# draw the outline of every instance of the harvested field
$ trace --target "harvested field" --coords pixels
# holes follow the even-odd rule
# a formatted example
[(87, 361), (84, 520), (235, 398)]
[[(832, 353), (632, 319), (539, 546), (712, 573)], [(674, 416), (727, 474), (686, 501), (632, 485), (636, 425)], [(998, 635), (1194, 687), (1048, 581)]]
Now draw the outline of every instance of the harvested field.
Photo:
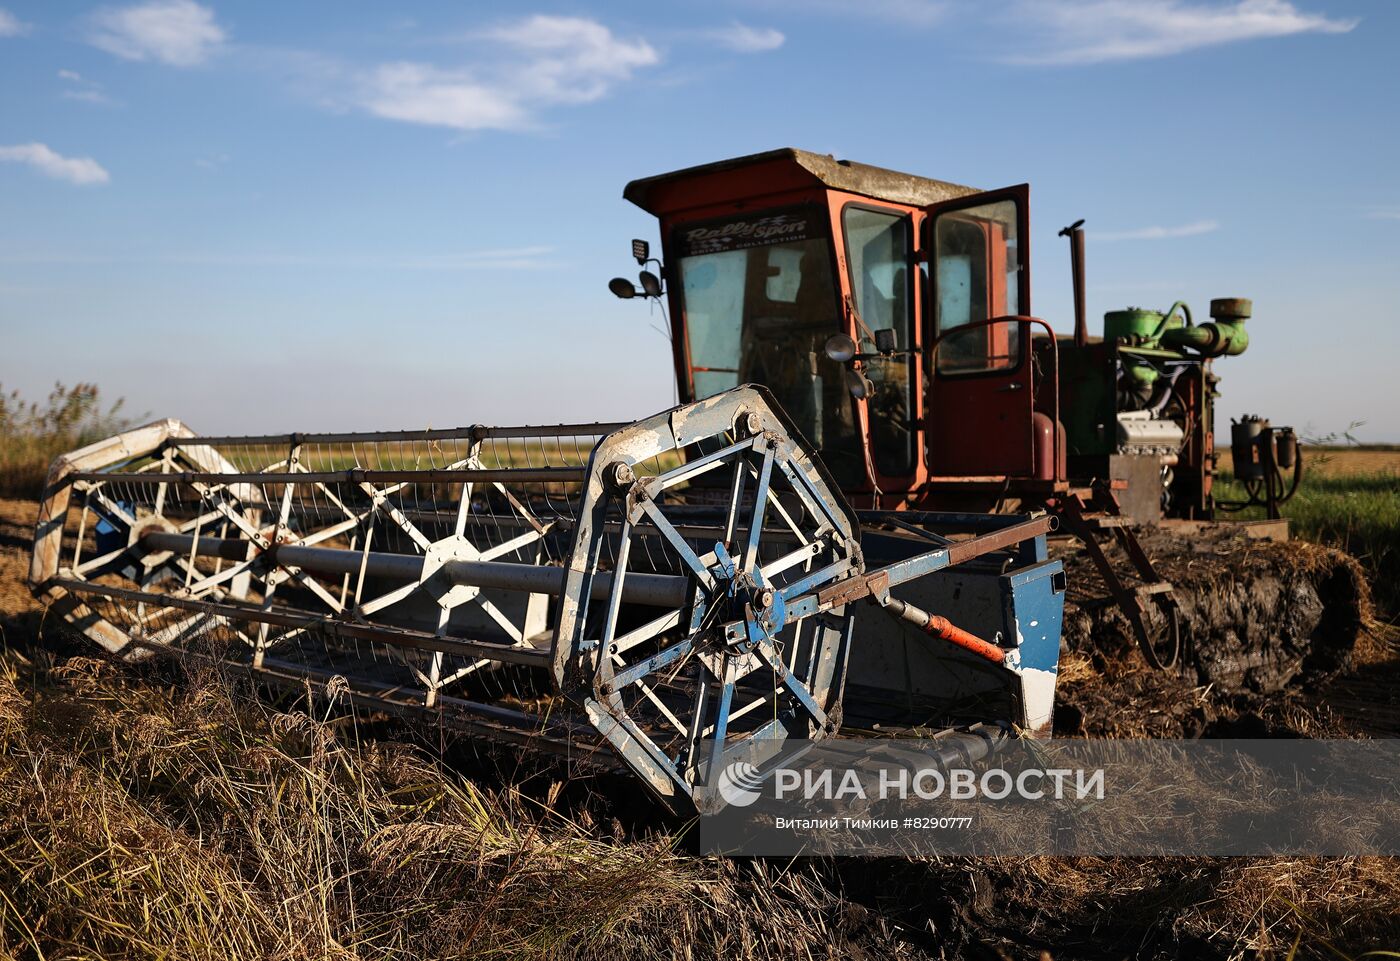
[[(531, 767), (392, 720), (345, 717), (305, 698), (269, 703), (220, 675), (168, 663), (135, 668), (95, 659), (45, 621), (23, 584), (34, 504), (0, 500), (0, 623), (8, 645), (0, 664), (0, 797), (4, 800), (0, 829), (0, 952), (9, 957), (200, 958), (445, 958), (470, 953), (528, 957), (1040, 958), (1285, 957), (1300, 938), (1300, 957), (1333, 957), (1400, 945), (1400, 870), (1388, 859), (1035, 858), (845, 859), (789, 863), (687, 857), (685, 836), (619, 788), (554, 765)], [(1120, 627), (1101, 615), (1102, 635), (1083, 633), (1094, 608), (1091, 589), (1075, 587), (1074, 648), (1065, 657), (1059, 725), (1066, 732), (1106, 735), (1331, 736), (1395, 732), (1367, 716), (1383, 693), (1394, 718), (1395, 654), (1371, 632), (1323, 640), (1327, 668), (1314, 670), (1306, 651), (1260, 652), (1257, 665), (1224, 664), (1197, 656), (1191, 673), (1150, 672)], [(1303, 545), (1250, 545), (1248, 568), (1286, 594), (1307, 565), (1327, 564), (1343, 585), (1359, 584), (1353, 563)], [(1204, 549), (1171, 575), (1220, 578), (1223, 556)], [(1257, 588), (1237, 603), (1242, 619), (1270, 608)], [(1201, 680), (1201, 670), (1242, 680), (1231, 688)], [(1348, 616), (1364, 619), (1364, 588)]]

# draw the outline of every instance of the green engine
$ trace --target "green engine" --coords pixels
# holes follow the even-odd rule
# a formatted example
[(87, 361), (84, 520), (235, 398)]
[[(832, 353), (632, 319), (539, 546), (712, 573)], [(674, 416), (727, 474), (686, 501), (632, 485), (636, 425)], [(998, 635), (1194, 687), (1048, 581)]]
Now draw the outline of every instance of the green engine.
[(1226, 298), (1211, 301), (1211, 321), (1195, 324), (1188, 304), (1178, 301), (1164, 312), (1134, 307), (1106, 313), (1102, 338), (1058, 338), (1062, 391), (1061, 411), (1066, 430), (1071, 477), (1108, 478), (1127, 483), (1120, 496), (1126, 514), (1151, 524), (1165, 517), (1209, 519), (1216, 509), (1211, 490), (1216, 460), (1213, 403), (1219, 378), (1211, 370), (1212, 359), (1244, 353), (1250, 341), (1244, 324), (1253, 311), (1250, 299)]

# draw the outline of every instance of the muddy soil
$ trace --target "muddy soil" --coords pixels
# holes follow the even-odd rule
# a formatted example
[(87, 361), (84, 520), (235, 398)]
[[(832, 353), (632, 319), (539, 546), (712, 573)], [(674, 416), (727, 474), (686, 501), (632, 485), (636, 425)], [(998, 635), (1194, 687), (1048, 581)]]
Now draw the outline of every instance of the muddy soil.
[[(1387, 652), (1373, 640), (1375, 627), (1365, 573), (1356, 560), (1339, 551), (1303, 542), (1274, 543), (1246, 538), (1242, 532), (1217, 531), (1190, 539), (1167, 532), (1150, 532), (1140, 539), (1159, 572), (1173, 583), (1180, 616), (1181, 656), (1174, 670), (1150, 669), (1130, 624), (1116, 606), (1086, 551), (1072, 540), (1056, 543), (1053, 552), (1065, 562), (1069, 581), (1056, 726), (1060, 734), (1113, 737), (1315, 736), (1344, 729), (1316, 696), (1354, 671), (1359, 644), (1366, 648), (1368, 673)], [(1114, 546), (1108, 552), (1115, 569), (1128, 572), (1127, 558)]]
[[(1157, 530), (1139, 536), (1159, 573), (1173, 583), (1181, 620), (1181, 674), (1229, 692), (1272, 693), (1283, 689), (1300, 676), (1317, 677), (1345, 666), (1370, 617), (1370, 593), (1360, 563), (1340, 551), (1300, 541), (1280, 543), (1248, 539), (1242, 532), (1223, 529), (1188, 537)], [(1128, 622), (1113, 602), (1086, 550), (1072, 542), (1057, 545), (1067, 569), (1069, 586), (1064, 637), (1069, 649), (1101, 652), (1105, 656), (1121, 656), (1137, 644)], [(1126, 558), (1115, 545), (1109, 550), (1114, 569), (1129, 570)]]

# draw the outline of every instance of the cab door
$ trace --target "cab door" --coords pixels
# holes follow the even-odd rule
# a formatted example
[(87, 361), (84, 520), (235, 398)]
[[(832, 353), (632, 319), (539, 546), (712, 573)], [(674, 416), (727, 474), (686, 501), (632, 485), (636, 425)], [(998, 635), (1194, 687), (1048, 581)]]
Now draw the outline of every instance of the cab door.
[(927, 207), (923, 241), (927, 282), (926, 313), (929, 331), (926, 363), (929, 387), (926, 419), (928, 468), (931, 477), (1028, 477), (1034, 475), (1033, 405), (1034, 395), (1033, 366), (1030, 360), (1030, 324), (1015, 318), (1030, 315), (1028, 184), (965, 197)]

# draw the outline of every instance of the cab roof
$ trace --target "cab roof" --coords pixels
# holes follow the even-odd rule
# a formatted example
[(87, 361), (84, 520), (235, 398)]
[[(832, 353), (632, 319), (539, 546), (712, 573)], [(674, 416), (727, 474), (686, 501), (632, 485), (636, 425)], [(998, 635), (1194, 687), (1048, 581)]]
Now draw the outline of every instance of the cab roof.
[[(658, 217), (702, 202), (684, 187), (708, 184), (709, 189), (700, 192), (713, 195), (731, 191), (732, 199), (806, 186), (827, 188), (862, 195), (873, 199), (915, 206), (924, 206), (977, 193), (976, 188), (871, 166), (789, 147), (677, 170), (629, 182), (624, 191), (624, 198)], [(765, 168), (770, 176), (744, 178), (736, 175), (748, 168)]]

